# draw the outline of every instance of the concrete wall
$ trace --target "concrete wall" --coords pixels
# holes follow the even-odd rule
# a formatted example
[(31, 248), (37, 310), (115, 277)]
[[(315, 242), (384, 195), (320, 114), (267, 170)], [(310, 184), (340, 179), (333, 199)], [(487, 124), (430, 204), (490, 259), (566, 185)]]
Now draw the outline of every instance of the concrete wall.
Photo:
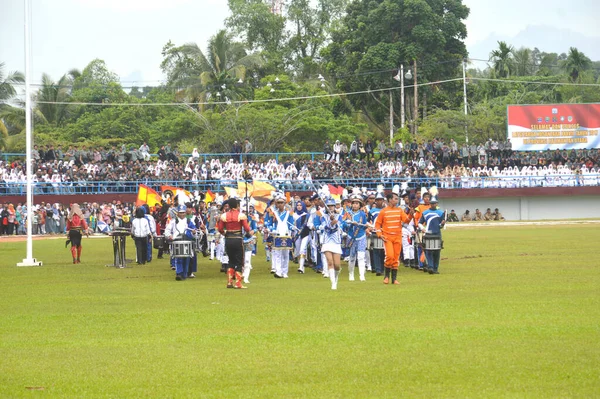
[(460, 218), (467, 208), (473, 217), (476, 207), (483, 213), (489, 208), (493, 209), (498, 208), (507, 220), (536, 220), (551, 219), (600, 218), (600, 196), (595, 195), (571, 196), (535, 196), (479, 198), (475, 197), (467, 198), (440, 198), (440, 209), (454, 210)]

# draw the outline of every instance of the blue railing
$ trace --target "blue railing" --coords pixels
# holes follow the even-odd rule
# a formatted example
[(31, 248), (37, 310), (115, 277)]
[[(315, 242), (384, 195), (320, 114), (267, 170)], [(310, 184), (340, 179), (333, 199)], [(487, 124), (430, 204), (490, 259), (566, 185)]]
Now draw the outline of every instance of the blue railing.
[[(354, 186), (365, 187), (369, 190), (375, 190), (379, 184), (389, 190), (393, 185), (406, 183), (409, 188), (436, 186), (441, 189), (512, 188), (535, 187), (567, 187), (596, 186), (600, 185), (600, 175), (563, 175), (559, 176), (521, 176), (499, 177), (474, 177), (457, 179), (445, 178), (412, 178), (408, 179), (403, 177), (368, 179), (349, 179), (341, 178), (321, 179), (313, 181), (287, 180), (267, 181), (276, 188), (287, 191), (312, 191), (324, 184), (330, 184), (343, 187)], [(223, 192), (225, 187), (237, 187), (237, 181), (217, 180), (187, 181), (155, 180), (142, 180), (138, 181), (82, 181), (57, 183), (41, 182), (34, 183), (34, 195), (87, 195), (116, 193), (127, 194), (137, 193), (140, 184), (144, 184), (160, 192), (161, 186), (172, 186), (192, 192), (196, 190), (203, 192), (210, 190), (214, 192)], [(21, 196), (26, 194), (26, 184), (0, 182), (0, 196), (16, 195)]]

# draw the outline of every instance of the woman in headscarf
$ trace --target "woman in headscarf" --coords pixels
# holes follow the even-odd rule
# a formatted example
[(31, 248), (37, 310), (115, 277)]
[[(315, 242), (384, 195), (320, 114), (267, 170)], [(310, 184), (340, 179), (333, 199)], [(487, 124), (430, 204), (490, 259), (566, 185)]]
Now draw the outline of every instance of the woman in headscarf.
[(7, 234), (9, 235), (13, 235), (15, 231), (16, 223), (16, 212), (13, 204), (9, 202), (8, 208), (8, 212), (7, 223), (8, 221), (7, 228)]
[(305, 270), (304, 266), (306, 258), (306, 254), (310, 231), (310, 226), (308, 225), (310, 217), (305, 204), (304, 201), (297, 201), (293, 216), (295, 228), (294, 258), (298, 258), (298, 272), (303, 274)]
[(73, 264), (80, 263), (80, 259), (82, 250), (81, 239), (82, 241), (82, 233), (85, 233), (89, 238), (88, 227), (80, 207), (77, 203), (71, 205), (69, 214), (67, 218), (67, 231), (68, 239), (65, 246), (71, 243), (71, 251), (73, 259)]

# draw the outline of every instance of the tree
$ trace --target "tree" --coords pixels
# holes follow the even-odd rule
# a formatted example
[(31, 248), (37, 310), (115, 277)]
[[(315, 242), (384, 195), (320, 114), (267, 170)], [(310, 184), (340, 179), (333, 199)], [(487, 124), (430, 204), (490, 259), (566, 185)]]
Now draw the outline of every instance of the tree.
[(514, 68), (515, 76), (530, 76), (534, 68), (532, 53), (530, 49), (523, 47), (518, 50), (513, 50), (514, 64)]
[(493, 62), (493, 68), (497, 76), (501, 78), (506, 78), (510, 77), (514, 70), (514, 63), (513, 54), (514, 48), (506, 44), (506, 42), (498, 41), (499, 49), (493, 50), (490, 54), (490, 61)]
[(307, 78), (318, 73), (319, 52), (330, 38), (331, 30), (342, 16), (348, 0), (288, 0), (282, 16), (272, 13), (267, 3), (263, 0), (228, 0), (231, 16), (227, 18), (226, 25), (254, 51), (262, 51), (268, 60), (267, 73), (276, 73), (288, 68), (299, 76)]
[(225, 98), (234, 99), (247, 97), (250, 91), (248, 85), (237, 85), (238, 80), (245, 81), (247, 71), (262, 65), (263, 61), (261, 56), (257, 54), (247, 54), (242, 43), (232, 41), (230, 36), (225, 30), (221, 30), (209, 40), (208, 47), (205, 54), (194, 42), (178, 47), (168, 43), (162, 54), (166, 54), (161, 67), (171, 78), (169, 85), (179, 89), (186, 101), (192, 102), (225, 101)]
[(12, 112), (11, 108), (15, 108), (8, 103), (17, 95), (14, 86), (23, 83), (25, 79), (22, 73), (16, 72), (8, 73), (5, 77), (4, 68), (6, 63), (2, 62), (0, 64), (0, 149), (5, 148), (9, 132), (10, 123), (8, 127), (4, 116), (8, 113)]
[[(391, 78), (397, 73), (400, 63), (409, 68), (415, 59), (418, 63), (418, 83), (437, 81), (458, 76), (461, 61), (467, 54), (465, 45), (466, 29), (464, 22), (470, 11), (460, 0), (414, 0), (406, 1), (384, 0), (357, 0), (348, 5), (346, 14), (332, 33), (331, 43), (321, 53), (324, 60), (327, 74), (336, 88), (349, 92), (392, 87), (398, 84)], [(362, 113), (373, 126), (377, 126), (382, 134), (389, 129), (389, 92), (370, 92), (363, 95), (348, 97), (354, 108)], [(392, 90), (393, 103), (400, 104), (399, 90)], [(409, 114), (416, 118), (419, 110), (410, 109), (411, 102), (407, 101)], [(398, 115), (394, 115), (395, 125), (400, 125)], [(442, 104), (430, 104), (436, 106), (445, 106)]]
[(72, 85), (74, 80), (73, 75), (67, 74), (63, 75), (56, 84), (47, 74), (42, 74), (41, 86), (36, 95), (37, 107), (43, 116), (46, 122), (51, 124), (62, 125), (68, 117), (70, 108), (68, 104), (63, 104), (70, 101), (72, 89)]
[(567, 73), (570, 77), (573, 82), (579, 81), (581, 73), (589, 69), (591, 65), (591, 60), (582, 52), (580, 52), (577, 48), (571, 47), (568, 54), (566, 59), (563, 64), (563, 68)]

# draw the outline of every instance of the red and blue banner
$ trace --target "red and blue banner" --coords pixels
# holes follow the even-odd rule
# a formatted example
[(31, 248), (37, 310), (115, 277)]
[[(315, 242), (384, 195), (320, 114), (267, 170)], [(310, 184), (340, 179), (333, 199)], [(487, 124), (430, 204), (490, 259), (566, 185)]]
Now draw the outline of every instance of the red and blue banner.
[(538, 151), (560, 149), (585, 149), (600, 148), (600, 104), (556, 104), (554, 105), (509, 105), (507, 109), (507, 119), (508, 123), (507, 138), (511, 141), (513, 151)]

